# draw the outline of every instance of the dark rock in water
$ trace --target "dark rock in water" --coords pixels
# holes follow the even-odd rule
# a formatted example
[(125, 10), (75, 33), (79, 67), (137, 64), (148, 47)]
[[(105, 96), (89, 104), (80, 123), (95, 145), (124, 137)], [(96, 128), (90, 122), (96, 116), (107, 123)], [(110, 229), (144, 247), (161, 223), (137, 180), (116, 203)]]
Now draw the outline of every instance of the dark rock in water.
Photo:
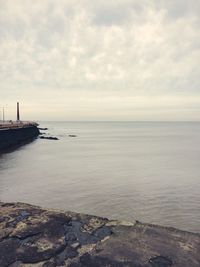
[(48, 130), (48, 128), (37, 128), (40, 130)]
[(67, 136), (71, 137), (77, 137), (77, 135), (71, 134)]
[(44, 136), (40, 136), (40, 139), (55, 140), (60, 140), (56, 137), (50, 137)]
[(46, 135), (46, 133), (40, 132), (39, 135)]
[(81, 267), (169, 267), (200, 267), (200, 234), (197, 234), (166, 227), (138, 222), (131, 223), (116, 221), (112, 221), (105, 218), (69, 212), (62, 212), (44, 209), (31, 205), (20, 203), (4, 203), (0, 202), (0, 267), (10, 266), (15, 267), (54, 267), (58, 266)]

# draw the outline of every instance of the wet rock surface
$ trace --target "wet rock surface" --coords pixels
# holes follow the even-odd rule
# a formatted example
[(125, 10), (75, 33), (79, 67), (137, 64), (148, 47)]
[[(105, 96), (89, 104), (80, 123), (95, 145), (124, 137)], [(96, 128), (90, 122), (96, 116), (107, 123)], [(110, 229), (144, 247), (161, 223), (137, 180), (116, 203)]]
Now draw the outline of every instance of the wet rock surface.
[(43, 136), (44, 135), (40, 136), (40, 139), (53, 140), (60, 140), (56, 137), (51, 137)]
[(100, 267), (105, 266), (114, 267), (123, 266), (130, 267), (166, 267), (171, 266), (184, 267), (200, 266), (200, 235), (174, 229), (148, 224), (144, 224), (137, 221), (134, 223), (130, 223), (115, 221), (110, 221), (105, 218), (69, 212), (63, 212), (46, 209), (21, 203), (4, 203), (0, 202), (0, 266), (21, 267), (51, 267), (60, 266), (83, 267)]

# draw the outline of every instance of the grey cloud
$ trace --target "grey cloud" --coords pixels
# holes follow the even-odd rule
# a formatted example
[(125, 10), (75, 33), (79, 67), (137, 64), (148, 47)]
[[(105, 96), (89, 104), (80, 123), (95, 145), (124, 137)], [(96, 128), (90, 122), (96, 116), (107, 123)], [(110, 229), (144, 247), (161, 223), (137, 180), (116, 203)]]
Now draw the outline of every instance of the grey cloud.
[(25, 32), (24, 25), (24, 21), (20, 18), (15, 18), (11, 20), (8, 19), (8, 18), (1, 16), (0, 17), (0, 39), (4, 39), (10, 38), (11, 35), (14, 39), (18, 40), (22, 39)]
[[(200, 102), (199, 79), (200, 73), (199, 69), (200, 49), (199, 37), (200, 33), (196, 10), (197, 6), (193, 1), (188, 11), (184, 6), (178, 10), (181, 1), (163, 1), (151, 0), (131, 1), (127, 0), (93, 1), (89, 0), (81, 1), (75, 0), (45, 1), (27, 1), (25, 5), (23, 0), (7, 1), (0, 1), (0, 35), (0, 88), (4, 88), (4, 92), (0, 92), (6, 102), (10, 99), (17, 99), (19, 95), (24, 102), (39, 101), (45, 105), (49, 104), (62, 103), (62, 106), (69, 105), (72, 109), (72, 103), (77, 106), (79, 112), (84, 116), (81, 106), (88, 106), (88, 111), (85, 115), (88, 119), (90, 111), (95, 116), (95, 104), (104, 103), (105, 109), (110, 107), (115, 110), (114, 117), (120, 116), (120, 112), (133, 109), (133, 100), (138, 109), (149, 109), (149, 113), (155, 106), (158, 110), (160, 107), (154, 98), (158, 98), (166, 109), (179, 103), (186, 107), (186, 100), (190, 97), (190, 105), (196, 107)], [(96, 114), (99, 118), (101, 113)]]
[(108, 25), (121, 24), (125, 22), (127, 22), (128, 17), (130, 17), (131, 10), (127, 9), (121, 9), (117, 7), (110, 9), (104, 7), (97, 10), (96, 9), (96, 13), (94, 16), (94, 23), (100, 25)]
[(93, 18), (94, 24), (96, 24), (100, 26), (104, 26), (119, 25), (126, 23), (126, 25), (129, 21), (129, 24), (132, 16), (135, 20), (139, 20), (141, 15), (142, 16), (145, 9), (144, 1), (114, 1), (102, 1), (101, 4), (94, 5), (93, 8)]
[(170, 1), (162, 0), (155, 0), (158, 8), (162, 8), (166, 10), (167, 12), (167, 16), (170, 18), (174, 19), (178, 19), (184, 17), (191, 16), (195, 16), (199, 17), (200, 11), (200, 2), (195, 0), (175, 0), (177, 1), (169, 0)]

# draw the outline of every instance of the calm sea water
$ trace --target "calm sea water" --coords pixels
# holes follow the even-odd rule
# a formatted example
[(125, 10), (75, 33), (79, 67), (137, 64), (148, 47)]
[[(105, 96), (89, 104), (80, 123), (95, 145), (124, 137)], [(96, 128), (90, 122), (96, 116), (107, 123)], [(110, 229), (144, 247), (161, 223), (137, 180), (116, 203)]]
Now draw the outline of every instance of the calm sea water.
[[(145, 222), (171, 226), (196, 232), (200, 232), (200, 123), (181, 123), (115, 122), (43, 122), (40, 127), (49, 127), (48, 133), (61, 139), (57, 141), (52, 141), (39, 139), (12, 152), (0, 155), (0, 200), (5, 201), (20, 201), (50, 207), (104, 216), (117, 219), (132, 220), (136, 219)], [(70, 138), (68, 134), (77, 134), (76, 138)]]

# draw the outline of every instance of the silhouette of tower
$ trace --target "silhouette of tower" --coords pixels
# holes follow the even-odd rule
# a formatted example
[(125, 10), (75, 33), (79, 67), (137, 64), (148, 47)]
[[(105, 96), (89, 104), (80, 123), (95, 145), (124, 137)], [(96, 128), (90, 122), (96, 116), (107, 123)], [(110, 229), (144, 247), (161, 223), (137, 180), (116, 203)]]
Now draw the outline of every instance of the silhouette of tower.
[(17, 102), (17, 121), (20, 121), (20, 117), (19, 108), (19, 102)]

